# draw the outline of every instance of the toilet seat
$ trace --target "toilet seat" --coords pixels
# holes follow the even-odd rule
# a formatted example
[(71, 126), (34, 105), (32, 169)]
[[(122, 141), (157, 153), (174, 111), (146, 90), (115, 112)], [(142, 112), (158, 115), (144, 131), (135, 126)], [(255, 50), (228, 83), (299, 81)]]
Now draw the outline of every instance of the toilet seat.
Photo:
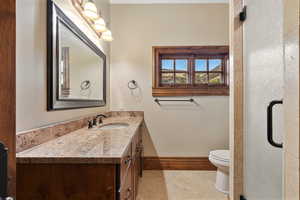
[(230, 157), (230, 153), (229, 150), (214, 150), (216, 151), (211, 151), (209, 157), (210, 155), (210, 158), (224, 163), (228, 163), (229, 166)]

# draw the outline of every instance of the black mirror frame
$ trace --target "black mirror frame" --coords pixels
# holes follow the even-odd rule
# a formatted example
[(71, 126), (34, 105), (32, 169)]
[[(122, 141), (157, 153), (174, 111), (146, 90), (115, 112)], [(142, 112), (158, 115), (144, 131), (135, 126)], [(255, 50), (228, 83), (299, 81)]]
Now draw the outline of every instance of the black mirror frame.
[[(47, 5), (47, 111), (59, 110), (74, 109), (94, 107), (102, 107), (106, 105), (106, 56), (76, 25), (58, 8), (52, 0), (48, 0)], [(58, 79), (58, 72), (59, 63), (57, 58), (58, 52), (57, 43), (58, 45), (58, 25), (60, 21), (69, 28), (71, 32), (72, 32), (98, 55), (103, 59), (103, 100), (95, 100), (73, 99), (67, 99), (63, 100), (59, 99), (58, 86), (59, 88)]]

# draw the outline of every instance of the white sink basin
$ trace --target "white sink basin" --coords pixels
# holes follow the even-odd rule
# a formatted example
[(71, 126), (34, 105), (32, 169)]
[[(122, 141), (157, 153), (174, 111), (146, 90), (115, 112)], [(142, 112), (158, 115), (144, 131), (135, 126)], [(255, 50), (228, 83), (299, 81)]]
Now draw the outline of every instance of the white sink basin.
[(125, 123), (112, 123), (110, 124), (102, 125), (97, 129), (103, 130), (116, 129), (120, 129), (125, 128), (129, 126), (129, 124)]

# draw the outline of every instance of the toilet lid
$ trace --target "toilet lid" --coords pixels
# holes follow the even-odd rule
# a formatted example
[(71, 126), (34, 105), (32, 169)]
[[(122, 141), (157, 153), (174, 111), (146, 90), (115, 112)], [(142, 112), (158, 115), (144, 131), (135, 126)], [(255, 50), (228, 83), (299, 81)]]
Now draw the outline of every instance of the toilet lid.
[(229, 162), (230, 158), (230, 151), (228, 150), (214, 150), (216, 151), (211, 151), (210, 154), (212, 157), (218, 160), (226, 162)]

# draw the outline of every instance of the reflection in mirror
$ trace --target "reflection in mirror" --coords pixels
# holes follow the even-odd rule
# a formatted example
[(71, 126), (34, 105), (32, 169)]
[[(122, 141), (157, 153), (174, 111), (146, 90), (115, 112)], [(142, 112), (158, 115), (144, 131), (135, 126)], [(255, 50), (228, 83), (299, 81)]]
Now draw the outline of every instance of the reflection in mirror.
[(60, 22), (59, 25), (59, 46), (60, 50), (59, 75), (59, 99), (88, 99), (99, 100), (103, 99), (103, 92), (100, 90), (103, 86), (103, 59), (100, 57), (68, 28), (64, 24)]

